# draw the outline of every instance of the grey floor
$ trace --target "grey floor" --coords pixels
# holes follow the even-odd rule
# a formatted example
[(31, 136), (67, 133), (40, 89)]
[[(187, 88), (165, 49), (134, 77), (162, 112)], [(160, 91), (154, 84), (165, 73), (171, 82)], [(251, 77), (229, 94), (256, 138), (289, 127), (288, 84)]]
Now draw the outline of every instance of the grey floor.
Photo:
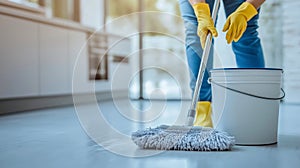
[(163, 167), (182, 168), (186, 167), (190, 168), (209, 167), (241, 167), (246, 168), (251, 167), (278, 168), (283, 167), (296, 168), (300, 168), (300, 105), (281, 104), (279, 123), (279, 141), (277, 145), (261, 146), (234, 146), (233, 151), (221, 152), (203, 152), (169, 151), (141, 150), (136, 147), (130, 140), (129, 136), (132, 131), (143, 128), (163, 124), (180, 123), (188, 106), (189, 102), (173, 101), (164, 102), (156, 101), (151, 102), (143, 101), (135, 101), (131, 102), (124, 100), (117, 100), (113, 101), (102, 102), (98, 104), (89, 104), (66, 107), (46, 109), (31, 111), (9, 115), (4, 115), (0, 116), (0, 168), (7, 168), (28, 167), (32, 168), (39, 167), (48, 168), (52, 167), (93, 168), (116, 167), (120, 168)]

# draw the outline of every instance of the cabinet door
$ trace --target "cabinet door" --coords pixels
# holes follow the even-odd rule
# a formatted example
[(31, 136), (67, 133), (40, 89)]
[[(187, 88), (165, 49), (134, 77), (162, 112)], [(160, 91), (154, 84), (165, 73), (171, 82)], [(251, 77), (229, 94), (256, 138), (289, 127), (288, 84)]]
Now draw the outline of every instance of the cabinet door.
[(88, 68), (89, 70), (88, 60), (88, 56), (87, 43), (86, 45), (87, 39), (87, 34), (82, 32), (73, 31), (69, 31), (69, 47), (70, 67), (70, 80), (72, 85), (73, 83), (73, 92), (77, 93), (92, 92), (93, 88), (93, 86), (89, 80), (89, 76)]
[(0, 15), (0, 55), (0, 98), (26, 97), (27, 96), (37, 96), (39, 91), (38, 74), (38, 24), (30, 21), (27, 21), (12, 17), (8, 16)]
[(70, 68), (69, 66), (68, 47), (68, 31), (64, 29), (48, 25), (40, 24), (39, 28), (40, 50), (40, 86), (41, 90), (40, 91), (41, 95), (65, 94), (72, 92), (71, 91), (69, 85), (70, 81), (69, 80), (69, 72)]

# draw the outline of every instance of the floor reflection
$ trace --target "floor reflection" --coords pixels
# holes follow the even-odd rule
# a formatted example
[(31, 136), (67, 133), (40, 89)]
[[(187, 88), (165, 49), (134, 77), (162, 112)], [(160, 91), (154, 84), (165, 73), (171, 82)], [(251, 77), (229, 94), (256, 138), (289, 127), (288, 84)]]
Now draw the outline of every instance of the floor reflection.
[[(186, 111), (189, 105), (188, 101), (168, 101), (164, 102), (154, 101), (139, 101), (127, 102), (127, 100), (116, 100), (97, 103), (96, 105), (86, 104), (75, 107), (64, 107), (38, 110), (10, 115), (6, 115), (0, 116), (0, 167), (7, 167), (11, 168), (24, 167), (87, 167), (91, 168), (106, 167), (121, 167), (125, 168), (144, 167), (187, 167), (191, 168), (206, 167), (242, 167), (246, 168), (259, 167), (298, 167), (300, 163), (300, 133), (298, 129), (300, 125), (298, 121), (300, 117), (299, 111), (300, 105), (281, 105), (279, 128), (279, 142), (277, 145), (265, 146), (235, 146), (232, 151), (226, 152), (203, 152), (169, 151), (142, 150), (137, 148), (130, 139), (131, 132), (139, 129), (143, 129), (150, 126), (153, 127), (163, 124), (176, 124), (185, 118)], [(135, 116), (129, 115), (132, 110), (136, 110)], [(146, 113), (155, 113), (155, 115)], [(155, 110), (163, 110), (158, 112)]]

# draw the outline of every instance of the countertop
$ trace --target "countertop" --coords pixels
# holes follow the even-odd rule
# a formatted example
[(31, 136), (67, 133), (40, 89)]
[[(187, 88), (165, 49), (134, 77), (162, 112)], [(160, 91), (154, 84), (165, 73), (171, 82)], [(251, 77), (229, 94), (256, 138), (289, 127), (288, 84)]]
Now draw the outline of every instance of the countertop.
[(5, 0), (0, 0), (0, 14), (10, 16), (27, 20), (40, 23), (56, 26), (74, 30), (81, 31), (89, 33), (93, 33), (95, 31), (92, 27), (85, 26), (77, 22), (72, 21), (58, 18), (50, 17), (46, 17), (45, 13), (43, 8), (36, 8), (16, 3)]

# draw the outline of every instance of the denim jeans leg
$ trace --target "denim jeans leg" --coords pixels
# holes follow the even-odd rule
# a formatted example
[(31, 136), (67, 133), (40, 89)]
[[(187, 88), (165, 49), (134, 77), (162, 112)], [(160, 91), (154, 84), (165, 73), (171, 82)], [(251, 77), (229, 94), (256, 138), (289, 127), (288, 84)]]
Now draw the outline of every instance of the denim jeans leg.
[[(258, 30), (258, 24), (259, 14), (255, 15), (250, 21), (249, 19), (246, 30), (243, 35), (239, 40), (240, 41), (234, 42), (232, 44), (232, 48), (234, 53), (236, 57), (236, 62), (238, 67), (241, 68), (261, 68), (265, 67), (265, 64), (263, 52), (260, 39), (258, 36), (257, 28)], [(223, 0), (225, 11), (227, 17), (239, 7), (245, 0)]]
[[(201, 59), (201, 58), (203, 51), (201, 47), (200, 40), (197, 34), (197, 26), (198, 24), (197, 19), (194, 13), (193, 9), (189, 3), (188, 0), (179, 0), (181, 14), (184, 21), (185, 31), (185, 37), (186, 52), (188, 64), (190, 72), (190, 88), (194, 91), (200, 65)], [(213, 63), (213, 49), (210, 50), (209, 58), (207, 64), (205, 73), (203, 79), (202, 85), (200, 91), (200, 95), (198, 99), (200, 101), (211, 101), (211, 87), (209, 83), (207, 81), (209, 76), (208, 72), (212, 69)], [(209, 0), (206, 2), (210, 4), (210, 10), (211, 8), (212, 10), (214, 1), (213, 0)]]

